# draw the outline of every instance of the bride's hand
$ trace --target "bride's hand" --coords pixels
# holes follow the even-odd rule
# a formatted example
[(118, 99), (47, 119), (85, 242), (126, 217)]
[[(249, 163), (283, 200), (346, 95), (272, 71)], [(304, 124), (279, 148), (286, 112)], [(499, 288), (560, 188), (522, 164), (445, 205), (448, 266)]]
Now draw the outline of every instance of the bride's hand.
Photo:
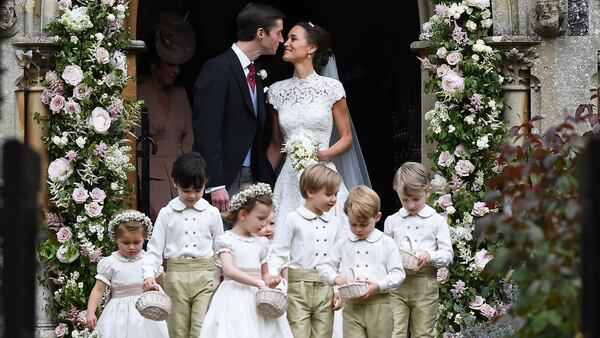
[(317, 157), (320, 162), (326, 162), (331, 160), (331, 155), (330, 157), (327, 153), (327, 149), (323, 149), (325, 150), (321, 150), (317, 151)]

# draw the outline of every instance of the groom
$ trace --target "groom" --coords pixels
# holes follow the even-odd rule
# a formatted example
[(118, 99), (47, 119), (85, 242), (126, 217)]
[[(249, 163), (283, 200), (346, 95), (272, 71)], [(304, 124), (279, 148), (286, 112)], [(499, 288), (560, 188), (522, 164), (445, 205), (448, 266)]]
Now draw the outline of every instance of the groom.
[(207, 162), (210, 176), (206, 192), (210, 194), (213, 205), (223, 211), (228, 208), (230, 196), (238, 192), (241, 187), (259, 181), (274, 184), (275, 176), (272, 167), (265, 154), (266, 143), (264, 126), (266, 117), (263, 86), (253, 62), (261, 55), (274, 55), (279, 45), (283, 43), (282, 31), (284, 15), (276, 9), (266, 4), (250, 2), (239, 13), (236, 20), (238, 41), (223, 53), (207, 61), (203, 66), (197, 78), (194, 86), (193, 127), (195, 140), (193, 150), (199, 152)]

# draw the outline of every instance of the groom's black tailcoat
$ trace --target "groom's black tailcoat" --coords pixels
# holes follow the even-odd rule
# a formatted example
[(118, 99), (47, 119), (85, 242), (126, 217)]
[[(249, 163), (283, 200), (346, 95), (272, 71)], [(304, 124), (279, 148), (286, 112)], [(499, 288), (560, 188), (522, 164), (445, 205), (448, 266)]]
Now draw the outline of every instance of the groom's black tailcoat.
[(263, 87), (260, 77), (256, 75), (257, 112), (254, 111), (248, 85), (244, 71), (237, 56), (230, 47), (227, 51), (207, 61), (203, 66), (194, 85), (193, 119), (194, 143), (193, 150), (199, 152), (207, 162), (209, 173), (208, 187), (229, 186), (242, 166), (248, 150), (252, 146), (251, 166), (255, 180), (273, 185), (275, 180), (275, 175), (269, 161), (267, 160), (265, 150), (270, 139), (271, 130), (265, 130), (265, 123), (268, 117), (265, 111), (265, 104)]

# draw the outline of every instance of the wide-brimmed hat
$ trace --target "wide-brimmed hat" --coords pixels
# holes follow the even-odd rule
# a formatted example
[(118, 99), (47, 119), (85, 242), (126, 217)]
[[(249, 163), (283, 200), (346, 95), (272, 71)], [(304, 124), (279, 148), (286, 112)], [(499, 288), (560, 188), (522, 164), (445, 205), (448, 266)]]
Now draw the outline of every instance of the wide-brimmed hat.
[(158, 56), (168, 63), (177, 64), (181, 64), (190, 60), (195, 51), (195, 34), (190, 24), (179, 14), (168, 12), (161, 12), (159, 23), (155, 37), (155, 48)]

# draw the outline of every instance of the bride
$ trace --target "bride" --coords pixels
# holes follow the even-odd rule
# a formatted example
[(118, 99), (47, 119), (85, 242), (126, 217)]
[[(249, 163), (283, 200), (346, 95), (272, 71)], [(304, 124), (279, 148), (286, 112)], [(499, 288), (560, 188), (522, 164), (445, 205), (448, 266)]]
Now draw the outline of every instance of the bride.
[[(272, 141), (266, 154), (275, 168), (281, 160), (281, 147), (291, 138), (300, 133), (308, 136), (319, 143), (318, 159), (329, 167), (336, 169), (335, 161), (353, 147), (353, 132), (343, 86), (338, 80), (316, 74), (315, 68), (322, 70), (328, 64), (332, 54), (329, 34), (321, 27), (308, 22), (300, 22), (291, 29), (284, 45), (283, 61), (292, 63), (294, 67), (293, 77), (273, 84), (267, 92), (268, 109), (274, 116), (274, 123)], [(277, 207), (276, 226), (281, 225), (288, 213), (293, 211), (304, 202), (298, 188), (298, 178), (296, 170), (292, 167), (291, 160), (287, 158), (276, 181), (273, 196)], [(336, 207), (331, 211), (334, 215), (343, 217), (343, 205), (348, 194), (348, 190), (343, 183), (339, 190)], [(340, 136), (332, 142), (332, 133)], [(342, 172), (342, 178), (345, 183), (347, 179)]]

